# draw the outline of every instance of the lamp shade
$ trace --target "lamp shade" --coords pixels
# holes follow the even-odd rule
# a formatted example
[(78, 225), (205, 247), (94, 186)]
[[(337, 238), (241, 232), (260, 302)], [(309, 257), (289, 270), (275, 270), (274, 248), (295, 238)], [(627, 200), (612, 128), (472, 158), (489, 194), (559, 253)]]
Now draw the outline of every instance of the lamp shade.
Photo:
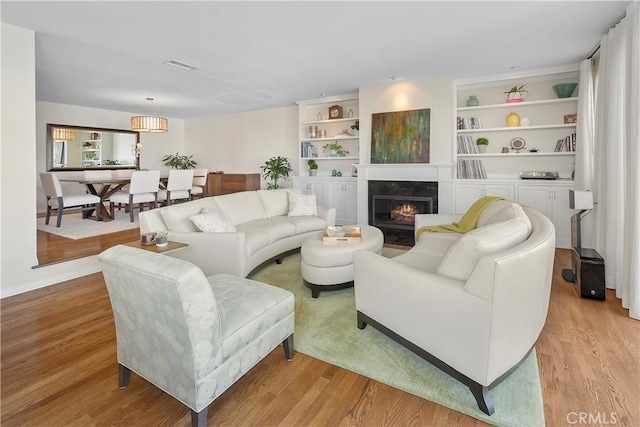
[(68, 128), (53, 128), (52, 132), (52, 136), (54, 140), (70, 140), (75, 139), (75, 133), (74, 129)]
[(167, 132), (168, 128), (168, 123), (167, 119), (162, 117), (142, 116), (135, 116), (131, 118), (131, 129), (135, 131), (142, 132)]

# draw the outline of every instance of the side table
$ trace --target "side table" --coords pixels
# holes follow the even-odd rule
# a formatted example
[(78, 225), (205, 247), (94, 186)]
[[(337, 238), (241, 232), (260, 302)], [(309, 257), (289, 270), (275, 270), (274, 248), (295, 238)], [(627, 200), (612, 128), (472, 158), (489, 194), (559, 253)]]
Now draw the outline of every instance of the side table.
[(123, 245), (135, 248), (142, 249), (156, 253), (165, 253), (183, 248), (188, 246), (188, 244), (178, 242), (170, 241), (168, 242), (167, 246), (163, 247), (158, 247), (154, 244), (150, 245), (142, 245), (139, 240), (131, 242), (125, 243)]

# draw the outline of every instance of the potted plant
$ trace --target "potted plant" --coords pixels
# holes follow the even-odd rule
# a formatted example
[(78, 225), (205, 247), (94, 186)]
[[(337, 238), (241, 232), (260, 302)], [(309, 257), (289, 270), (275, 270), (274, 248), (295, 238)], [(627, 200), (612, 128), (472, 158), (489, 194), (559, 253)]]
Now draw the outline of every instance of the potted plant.
[(485, 153), (486, 151), (487, 145), (489, 144), (489, 140), (487, 138), (481, 137), (476, 140), (476, 144), (478, 148), (478, 152), (481, 153)]
[(156, 233), (156, 246), (159, 247), (163, 247), (167, 246), (168, 242), (168, 233), (170, 233), (166, 230), (162, 230)]
[(525, 89), (524, 90), (525, 85), (520, 85), (522, 86), (514, 86), (504, 93), (507, 95), (507, 103), (522, 102), (525, 95), (525, 94), (529, 92)]
[(309, 169), (309, 176), (316, 176), (318, 168), (318, 166), (317, 162), (313, 159), (309, 159), (307, 162)]
[(323, 150), (328, 151), (329, 151), (329, 156), (332, 157), (345, 157), (348, 153), (349, 155), (349, 151), (344, 149), (342, 146), (335, 141), (336, 142), (329, 143), (323, 146)]
[(353, 135), (356, 136), (358, 135), (359, 131), (359, 120), (356, 120), (354, 124), (349, 127), (354, 131)]
[(267, 189), (277, 189), (281, 188), (277, 181), (281, 179), (287, 180), (292, 171), (292, 168), (287, 158), (280, 156), (273, 157), (266, 161), (264, 165), (260, 167), (264, 178), (271, 181), (267, 183)]
[(198, 162), (192, 159), (193, 155), (189, 156), (185, 155), (179, 155), (179, 152), (174, 155), (167, 155), (162, 158), (164, 165), (173, 168), (180, 170), (194, 169)]

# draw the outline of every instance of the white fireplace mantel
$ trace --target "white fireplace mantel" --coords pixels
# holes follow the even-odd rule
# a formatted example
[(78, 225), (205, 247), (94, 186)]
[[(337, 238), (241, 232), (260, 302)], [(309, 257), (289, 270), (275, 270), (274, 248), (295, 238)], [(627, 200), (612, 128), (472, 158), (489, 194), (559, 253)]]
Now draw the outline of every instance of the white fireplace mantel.
[(368, 180), (394, 181), (425, 181), (438, 182), (438, 203), (439, 213), (453, 213), (453, 194), (452, 175), (453, 165), (447, 164), (357, 164), (358, 176), (358, 197), (357, 212), (359, 224), (368, 224)]

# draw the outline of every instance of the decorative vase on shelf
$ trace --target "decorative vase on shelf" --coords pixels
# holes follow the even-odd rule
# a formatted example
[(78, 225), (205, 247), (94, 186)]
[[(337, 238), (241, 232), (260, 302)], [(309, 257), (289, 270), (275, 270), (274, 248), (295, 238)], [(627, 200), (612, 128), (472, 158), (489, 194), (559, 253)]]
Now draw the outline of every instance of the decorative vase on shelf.
[(475, 95), (470, 95), (467, 101), (466, 102), (466, 106), (469, 107), (479, 106), (479, 101)]
[(506, 120), (507, 124), (507, 127), (519, 127), (520, 125), (520, 117), (517, 113), (512, 111), (508, 115)]

